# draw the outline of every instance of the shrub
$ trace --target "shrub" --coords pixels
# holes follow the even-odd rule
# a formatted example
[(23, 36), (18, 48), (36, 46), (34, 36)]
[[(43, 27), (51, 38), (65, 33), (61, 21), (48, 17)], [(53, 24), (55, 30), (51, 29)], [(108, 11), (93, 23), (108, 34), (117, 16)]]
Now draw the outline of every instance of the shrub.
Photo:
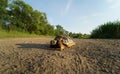
[(91, 32), (91, 38), (116, 38), (114, 39), (118, 38), (116, 39), (120, 38), (120, 21), (115, 21), (117, 22), (109, 22), (102, 25), (95, 29)]

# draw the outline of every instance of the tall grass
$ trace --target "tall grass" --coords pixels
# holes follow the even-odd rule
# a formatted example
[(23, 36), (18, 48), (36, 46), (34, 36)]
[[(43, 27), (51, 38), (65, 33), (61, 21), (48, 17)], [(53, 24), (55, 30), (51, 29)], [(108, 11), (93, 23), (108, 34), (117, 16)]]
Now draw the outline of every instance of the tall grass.
[(0, 38), (18, 38), (23, 37), (21, 38), (28, 37), (53, 37), (51, 36), (47, 36), (41, 35), (31, 34), (24, 32), (12, 31), (9, 32), (5, 30), (0, 30)]
[(118, 38), (116, 39), (120, 38), (120, 21), (117, 21), (113, 22), (109, 22), (102, 25), (95, 29), (91, 32), (91, 38), (116, 38), (114, 39)]

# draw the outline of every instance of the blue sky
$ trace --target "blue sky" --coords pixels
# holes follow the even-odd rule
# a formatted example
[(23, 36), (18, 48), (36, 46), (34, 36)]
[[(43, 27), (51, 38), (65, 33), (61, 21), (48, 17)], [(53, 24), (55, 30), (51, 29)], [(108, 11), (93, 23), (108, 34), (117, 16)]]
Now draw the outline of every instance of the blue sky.
[(48, 18), (49, 23), (53, 25), (57, 25), (59, 24), (63, 26), (67, 31), (69, 31), (77, 33), (85, 33), (90, 34), (90, 33), (92, 30), (100, 25), (105, 23), (109, 21), (115, 21), (120, 19), (120, 0), (24, 0), (26, 3), (32, 6), (34, 10), (38, 10), (46, 13)]

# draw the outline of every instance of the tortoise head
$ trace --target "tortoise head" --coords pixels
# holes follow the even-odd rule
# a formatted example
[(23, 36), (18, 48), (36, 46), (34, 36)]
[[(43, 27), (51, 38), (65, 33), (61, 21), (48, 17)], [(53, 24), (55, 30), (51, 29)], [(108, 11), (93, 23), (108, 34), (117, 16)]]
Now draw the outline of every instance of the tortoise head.
[(50, 43), (52, 45), (56, 45), (57, 41), (55, 40), (51, 40)]

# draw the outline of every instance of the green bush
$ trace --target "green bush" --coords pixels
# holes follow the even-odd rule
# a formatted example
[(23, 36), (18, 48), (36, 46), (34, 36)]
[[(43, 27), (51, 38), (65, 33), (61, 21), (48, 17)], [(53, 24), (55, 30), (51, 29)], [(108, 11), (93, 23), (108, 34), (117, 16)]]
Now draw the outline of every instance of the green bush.
[(116, 38), (114, 39), (118, 38), (116, 39), (120, 38), (120, 21), (115, 21), (117, 22), (109, 22), (102, 25), (95, 29), (91, 32), (91, 38)]

